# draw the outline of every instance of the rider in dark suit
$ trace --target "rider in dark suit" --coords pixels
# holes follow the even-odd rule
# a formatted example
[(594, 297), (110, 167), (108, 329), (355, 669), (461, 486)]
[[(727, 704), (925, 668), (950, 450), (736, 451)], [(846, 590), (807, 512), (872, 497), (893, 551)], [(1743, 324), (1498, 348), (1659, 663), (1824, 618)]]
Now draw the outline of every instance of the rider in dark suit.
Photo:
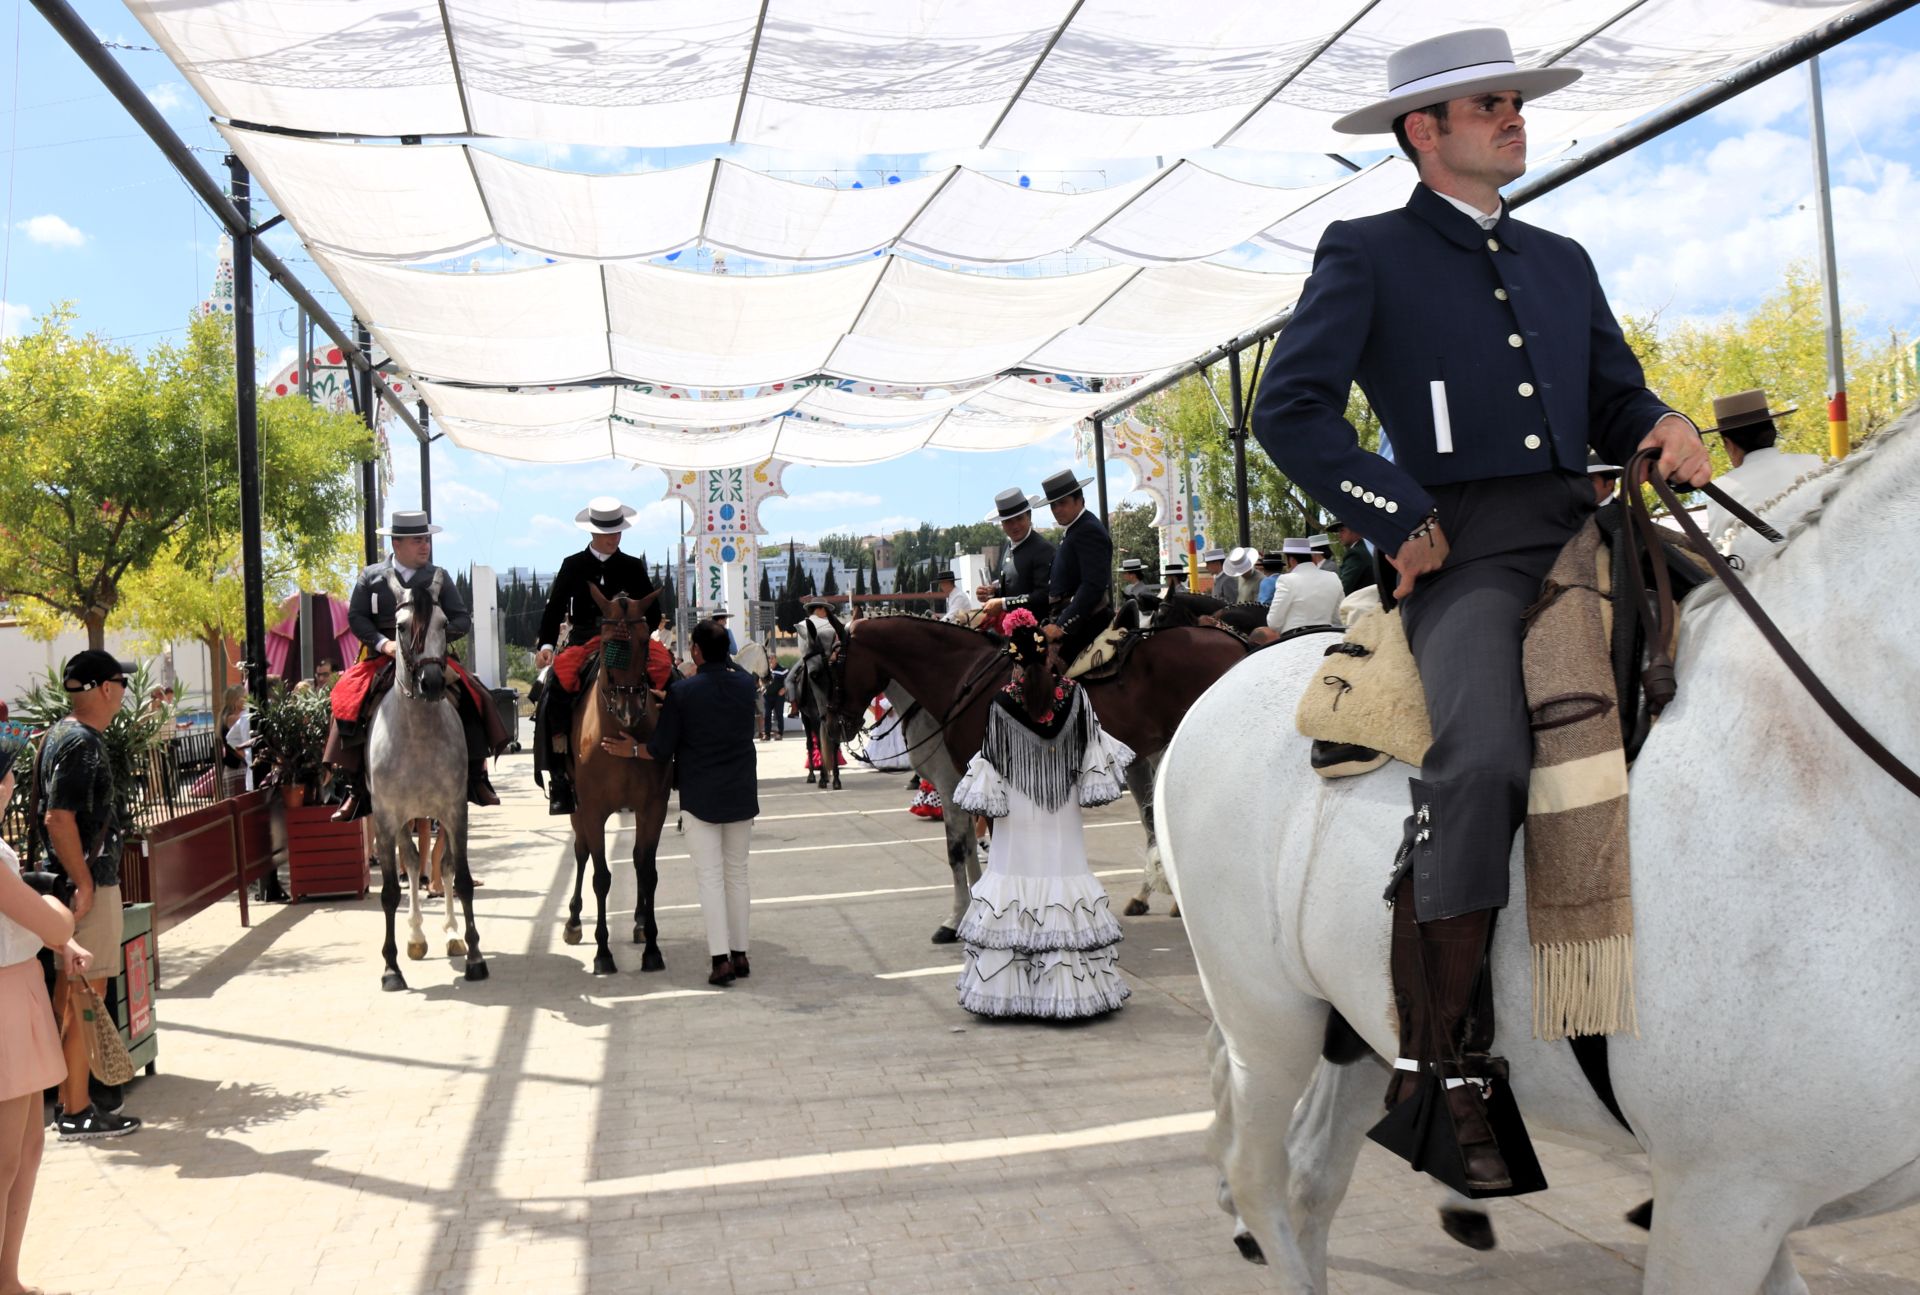
[[(344, 823), (372, 812), (366, 789), (358, 785), (370, 712), (366, 705), (391, 676), (390, 660), (399, 654), (395, 634), (397, 605), (388, 580), (395, 578), (408, 590), (429, 588), (437, 572), (442, 580), (437, 602), (444, 616), (449, 643), (471, 633), (472, 617), (452, 575), (433, 564), (431, 536), (444, 529), (429, 522), (424, 511), (396, 511), (380, 534), (392, 538), (391, 556), (362, 569), (349, 599), (349, 627), (364, 646), (361, 660), (342, 674), (331, 692), (334, 719), (324, 758), (334, 766), (345, 799), (333, 818)], [(490, 753), (505, 746), (508, 737), (490, 704), (482, 706), (464, 669), (450, 656), (446, 665), (456, 677), (451, 693), (465, 733), (470, 763), (468, 798), (479, 805), (499, 805), (485, 768)]]
[[(637, 599), (655, 590), (644, 559), (620, 551), (620, 539), (636, 510), (611, 497), (600, 497), (576, 514), (576, 526), (592, 535), (588, 547), (566, 557), (555, 577), (539, 627), (536, 667), (544, 667), (552, 662), (556, 647), (579, 647), (597, 636), (601, 615), (591, 591), (595, 590), (609, 598), (622, 593)], [(535, 732), (547, 734), (546, 768), (551, 815), (571, 813), (575, 805), (567, 747), (574, 697), (555, 671), (540, 700)], [(645, 613), (649, 630), (657, 629), (663, 617), (657, 600)], [(570, 626), (566, 644), (558, 643), (562, 622)]]
[[(1048, 588), (1055, 546), (1034, 528), (1032, 522), (1032, 500), (1019, 487), (1010, 487), (996, 495), (996, 512), (987, 519), (998, 521), (1009, 541), (1002, 555), (997, 585), (976, 588), (976, 597), (983, 605), (995, 597), (1024, 600), (1033, 595), (1044, 595)], [(1014, 606), (1026, 605), (1021, 601), (1010, 604)]]
[(1055, 520), (1065, 528), (1055, 551), (1044, 608), (1038, 596), (993, 599), (984, 609), (991, 613), (1029, 604), (1051, 615), (1043, 618), (1048, 639), (1056, 641), (1063, 666), (1069, 665), (1111, 619), (1110, 583), (1113, 545), (1106, 527), (1087, 509), (1082, 488), (1092, 479), (1077, 479), (1070, 468), (1048, 477), (1042, 484), (1044, 502), (1050, 506)]
[[(1413, 792), (1395, 883), (1392, 971), (1402, 1044), (1388, 1105), (1420, 1099), (1423, 1075), (1453, 1078), (1489, 1063), (1494, 1027), (1482, 969), (1496, 910), (1507, 902), (1510, 843), (1526, 809), (1532, 747), (1520, 663), (1523, 616), (1560, 549), (1595, 507), (1584, 471), (1589, 444), (1620, 464), (1642, 444), (1660, 447), (1662, 472), (1696, 485), (1710, 474), (1696, 429), (1647, 389), (1584, 250), (1570, 239), (1512, 219), (1499, 192), (1526, 170), (1522, 100), (1560, 88), (1580, 74), (1570, 68), (1517, 69), (1505, 33), (1483, 28), (1423, 40), (1389, 57), (1390, 97), (1335, 123), (1357, 135), (1392, 130), (1422, 178), (1405, 208), (1328, 226), (1292, 321), (1278, 338), (1252, 413), (1253, 432), (1283, 472), (1385, 554), (1400, 576), (1396, 593), (1428, 703), (1434, 739)], [(1469, 1182), (1481, 1190), (1511, 1190), (1514, 1181), (1470, 1082), (1443, 1088)], [(1344, 411), (1356, 380), (1382, 422), (1392, 460), (1362, 449)]]

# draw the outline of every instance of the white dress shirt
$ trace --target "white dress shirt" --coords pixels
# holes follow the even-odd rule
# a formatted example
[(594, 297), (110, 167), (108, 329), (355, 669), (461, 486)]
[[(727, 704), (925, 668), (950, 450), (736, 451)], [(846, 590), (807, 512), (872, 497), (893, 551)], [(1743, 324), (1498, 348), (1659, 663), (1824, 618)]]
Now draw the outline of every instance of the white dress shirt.
[[(1824, 467), (1824, 460), (1813, 454), (1785, 453), (1770, 447), (1747, 452), (1740, 466), (1715, 479), (1715, 485), (1784, 534), (1797, 518), (1814, 506), (1820, 491), (1800, 489), (1781, 504), (1767, 509), (1768, 502), (1779, 496), (1801, 478)], [(1748, 565), (1780, 547), (1749, 529), (1739, 526), (1735, 518), (1716, 502), (1709, 501), (1706, 528), (1709, 539), (1724, 553), (1737, 553)]]

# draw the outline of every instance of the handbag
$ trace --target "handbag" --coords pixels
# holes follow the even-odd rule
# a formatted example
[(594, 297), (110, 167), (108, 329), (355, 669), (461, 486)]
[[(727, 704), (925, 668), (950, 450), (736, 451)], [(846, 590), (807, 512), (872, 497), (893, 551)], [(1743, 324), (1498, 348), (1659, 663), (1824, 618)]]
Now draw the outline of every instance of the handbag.
[(108, 1086), (124, 1085), (132, 1080), (136, 1069), (117, 1027), (90, 981), (83, 979), (76, 982), (82, 995), (82, 1022), (87, 1034), (90, 1069), (97, 1080)]

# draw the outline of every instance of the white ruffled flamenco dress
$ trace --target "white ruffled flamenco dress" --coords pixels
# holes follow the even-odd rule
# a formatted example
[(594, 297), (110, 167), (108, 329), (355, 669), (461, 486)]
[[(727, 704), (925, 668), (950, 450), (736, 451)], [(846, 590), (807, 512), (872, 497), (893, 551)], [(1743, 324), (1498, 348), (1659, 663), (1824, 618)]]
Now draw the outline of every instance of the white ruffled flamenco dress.
[(956, 789), (954, 800), (962, 809), (996, 818), (991, 855), (958, 930), (966, 960), (957, 987), (961, 1007), (980, 1015), (1076, 1019), (1119, 1009), (1132, 992), (1117, 968), (1117, 946), (1123, 936), (1102, 883), (1092, 875), (1084, 850), (1082, 808), (1111, 803), (1125, 793), (1124, 772), (1135, 756), (1129, 747), (1102, 731), (1080, 687), (1063, 680), (1055, 711), (1065, 719), (1036, 732), (1013, 695), (1003, 694), (990, 709), (985, 742)]

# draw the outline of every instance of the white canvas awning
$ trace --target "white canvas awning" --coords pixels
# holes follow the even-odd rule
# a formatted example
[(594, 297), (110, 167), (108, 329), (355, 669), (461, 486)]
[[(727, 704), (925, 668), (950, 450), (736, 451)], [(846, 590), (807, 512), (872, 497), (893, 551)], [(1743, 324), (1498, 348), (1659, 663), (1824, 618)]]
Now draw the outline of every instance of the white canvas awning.
[[(1302, 153), (1389, 146), (1332, 134), (1331, 121), (1379, 95), (1390, 50), (1448, 29), (1504, 26), (1522, 65), (1572, 63), (1587, 75), (1526, 111), (1536, 159), (1575, 138), (1589, 141), (1859, 6), (1849, 0), (1455, 0), (1346, 0), (1329, 8), (1246, 0), (1168, 7), (1113, 0), (897, 0), (656, 0), (618, 5), (560, 0), (460, 0), (370, 8), (361, 0), (128, 0), (130, 8), (219, 115), (229, 142), (401, 370), (420, 378), (438, 420), (463, 445), (517, 457), (573, 460), (613, 454), (680, 468), (744, 463), (775, 453), (808, 462), (867, 462), (925, 446), (1003, 448), (1039, 439), (1101, 407), (1116, 387), (1153, 377), (1272, 321), (1298, 296), (1306, 260), (1327, 223), (1403, 203), (1412, 168), (1395, 160), (1311, 189), (1250, 184), (1185, 158), (1215, 147)], [(729, 142), (856, 156), (980, 147), (1167, 162), (1092, 192), (1038, 192), (961, 165), (860, 190), (798, 184), (716, 155)], [(489, 137), (569, 144), (717, 150), (697, 163), (633, 174), (586, 174), (526, 165), (470, 141)], [(554, 263), (502, 274), (419, 268), (499, 246), (538, 254)], [(697, 246), (752, 260), (723, 276), (657, 262)]]
[(849, 155), (989, 147), (1103, 157), (1178, 155), (1217, 146), (1304, 152), (1357, 146), (1329, 129), (1333, 119), (1377, 97), (1390, 50), (1447, 30), (1491, 24), (1508, 29), (1520, 63), (1571, 62), (1588, 76), (1530, 114), (1536, 143), (1593, 137), (1741, 65), (1851, 7), (1847, 0), (1552, 0), (1523, 6), (1508, 0), (1347, 0), (1327, 5), (1228, 0), (1202, 5), (1143, 5), (1127, 0), (909, 0), (851, 5), (839, 0), (653, 0), (648, 3), (582, 4), (569, 0), (466, 0), (370, 7), (360, 0), (127, 0), (130, 9), (222, 118), (316, 132), (371, 135), (481, 135), (593, 145), (666, 147), (740, 142), (790, 149), (829, 147)]

